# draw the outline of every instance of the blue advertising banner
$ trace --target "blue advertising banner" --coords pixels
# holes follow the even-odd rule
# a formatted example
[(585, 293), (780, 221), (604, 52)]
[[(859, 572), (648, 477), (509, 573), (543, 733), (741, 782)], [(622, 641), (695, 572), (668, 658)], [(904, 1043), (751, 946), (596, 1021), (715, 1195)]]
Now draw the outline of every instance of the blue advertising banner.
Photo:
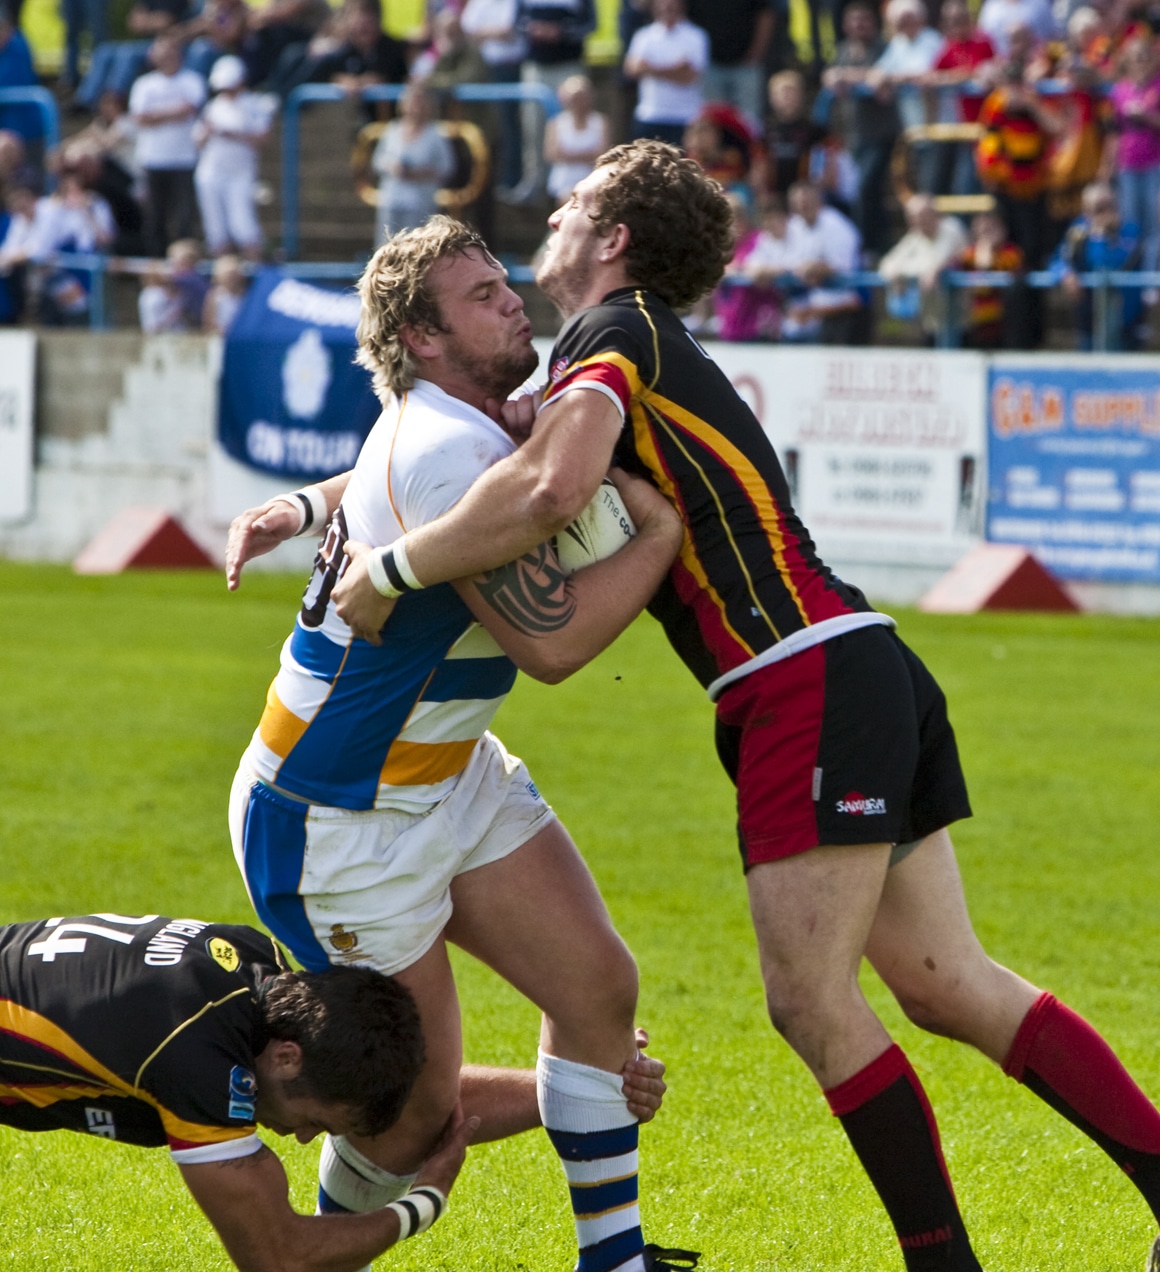
[(989, 433), (987, 539), (1026, 546), (1059, 578), (1160, 584), (1160, 365), (1137, 358), (1098, 359), (1086, 356), (1066, 362), (997, 358), (989, 370)]
[(250, 466), (299, 481), (321, 479), (351, 468), (380, 410), (367, 371), (353, 363), (360, 300), (351, 292), (334, 290), (288, 278), (275, 268), (259, 273), (226, 337), (219, 395), (219, 439), (231, 456)]

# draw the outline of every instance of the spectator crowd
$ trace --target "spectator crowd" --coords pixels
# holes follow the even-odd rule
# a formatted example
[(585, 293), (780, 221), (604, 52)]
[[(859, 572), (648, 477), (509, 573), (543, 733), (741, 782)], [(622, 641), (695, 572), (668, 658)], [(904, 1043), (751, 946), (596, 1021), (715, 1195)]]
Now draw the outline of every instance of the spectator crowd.
[[(108, 0), (61, 0), (68, 37), (56, 97), (83, 128), (46, 154), (43, 119), (35, 104), (0, 103), (0, 322), (83, 323), (88, 314), (88, 273), (55, 261), (62, 251), (149, 258), (139, 309), (146, 330), (221, 328), (238, 306), (247, 265), (263, 259), (258, 158), (283, 99), (301, 83), (331, 83), (353, 98), (377, 83), (405, 87), (397, 106), (365, 105), (379, 129), (371, 157), (379, 237), (425, 220), (463, 164), (444, 127), (450, 88), (465, 83), (544, 85), (561, 107), (550, 120), (534, 101), (505, 101), (474, 113), (491, 155), (489, 187), (473, 208), (486, 233), (494, 223), (493, 202), (548, 207), (561, 200), (607, 146), (626, 137), (653, 137), (679, 146), (728, 189), (737, 225), (736, 256), (717, 294), (687, 318), (690, 326), (725, 339), (860, 343), (872, 339), (876, 320), (931, 344), (952, 328), (971, 346), (1032, 348), (1043, 342), (1046, 306), (1069, 306), (1078, 347), (1092, 347), (1099, 307), (1084, 279), (1094, 272), (1154, 270), (1160, 266), (1160, 7), (1152, 0), (939, 0), (792, 0), (809, 13), (809, 36), (799, 44), (789, 37), (790, 0), (619, 0), (620, 65), (598, 76), (584, 61), (585, 41), (597, 25), (593, 0), (429, 0), (425, 30), (410, 41), (389, 34), (380, 0), (266, 0), (135, 0), (124, 20), (124, 39), (109, 40)], [(1133, 350), (1145, 341), (1149, 292), (1122, 285), (1099, 320), (1112, 347)], [(16, 11), (0, 9), (0, 88), (40, 85)], [(1024, 279), (1044, 269), (1058, 285), (1053, 300)]]

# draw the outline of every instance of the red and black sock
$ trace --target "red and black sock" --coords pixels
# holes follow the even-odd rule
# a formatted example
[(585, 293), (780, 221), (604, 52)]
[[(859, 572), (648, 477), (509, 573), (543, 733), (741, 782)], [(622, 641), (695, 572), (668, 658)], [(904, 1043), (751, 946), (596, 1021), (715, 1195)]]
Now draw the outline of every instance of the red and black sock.
[(900, 1047), (894, 1045), (853, 1077), (824, 1093), (834, 1114), (838, 1117), (853, 1147), (883, 1203), (897, 1232), (907, 1272), (982, 1272), (969, 1241), (948, 1176), (935, 1120), (921, 1083)]
[(1160, 1113), (1136, 1084), (1104, 1039), (1085, 1020), (1046, 992), (1040, 996), (1024, 1018), (1003, 1066), (1004, 1072), (1023, 1084), (1098, 1144), (1132, 1180), (1160, 1222)]

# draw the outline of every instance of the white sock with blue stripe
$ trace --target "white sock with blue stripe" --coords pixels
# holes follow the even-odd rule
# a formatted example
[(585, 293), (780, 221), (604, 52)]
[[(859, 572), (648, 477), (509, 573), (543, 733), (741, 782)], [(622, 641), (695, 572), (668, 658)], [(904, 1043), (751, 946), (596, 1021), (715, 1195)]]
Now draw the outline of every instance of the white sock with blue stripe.
[(644, 1272), (643, 1248), (638, 1201), (638, 1122), (628, 1111), (621, 1076), (540, 1052), (537, 1067), (537, 1093), (542, 1122), (563, 1164), (570, 1190), (579, 1247), (578, 1272)]

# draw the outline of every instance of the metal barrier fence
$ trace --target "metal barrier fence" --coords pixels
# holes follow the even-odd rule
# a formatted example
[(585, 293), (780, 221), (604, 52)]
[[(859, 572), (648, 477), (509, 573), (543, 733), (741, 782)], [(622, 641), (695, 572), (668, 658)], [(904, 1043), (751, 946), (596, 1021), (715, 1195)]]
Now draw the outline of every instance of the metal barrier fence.
[[(326, 84), (305, 84), (293, 89), (287, 96), (283, 109), (282, 244), (285, 255), (291, 259), (297, 254), (299, 246), (300, 114), (302, 106), (307, 103), (343, 101), (349, 96), (338, 86)], [(552, 90), (544, 84), (466, 84), (455, 86), (450, 93), (459, 102), (483, 102), (528, 101), (538, 104), (547, 120), (559, 112), (559, 104)], [(359, 95), (363, 101), (396, 101), (403, 92), (403, 85), (377, 85), (363, 89)]]
[[(936, 337), (936, 348), (953, 349), (962, 346), (962, 332), (956, 294), (984, 288), (1008, 288), (1020, 282), (1036, 290), (1049, 290), (1060, 285), (1060, 276), (1052, 271), (1037, 271), (1022, 275), (999, 272), (948, 271), (940, 276), (939, 287), (942, 293), (942, 321)], [(1078, 275), (1079, 283), (1093, 293), (1093, 352), (1114, 352), (1120, 294), (1124, 290), (1160, 289), (1160, 271), (1094, 271)], [(90, 281), (89, 326), (96, 331), (109, 327), (107, 282), (108, 274), (141, 275), (158, 263), (147, 258), (111, 258), (96, 254), (56, 253), (45, 264), (88, 274)], [(345, 262), (289, 262), (278, 267), (289, 277), (330, 281), (356, 280), (364, 269), (365, 261)], [(879, 289), (890, 285), (877, 272), (865, 271), (834, 276), (825, 282), (828, 288)], [(515, 284), (530, 285), (535, 281), (531, 265), (507, 263), (509, 278)], [(751, 285), (745, 278), (731, 277), (733, 285)]]

